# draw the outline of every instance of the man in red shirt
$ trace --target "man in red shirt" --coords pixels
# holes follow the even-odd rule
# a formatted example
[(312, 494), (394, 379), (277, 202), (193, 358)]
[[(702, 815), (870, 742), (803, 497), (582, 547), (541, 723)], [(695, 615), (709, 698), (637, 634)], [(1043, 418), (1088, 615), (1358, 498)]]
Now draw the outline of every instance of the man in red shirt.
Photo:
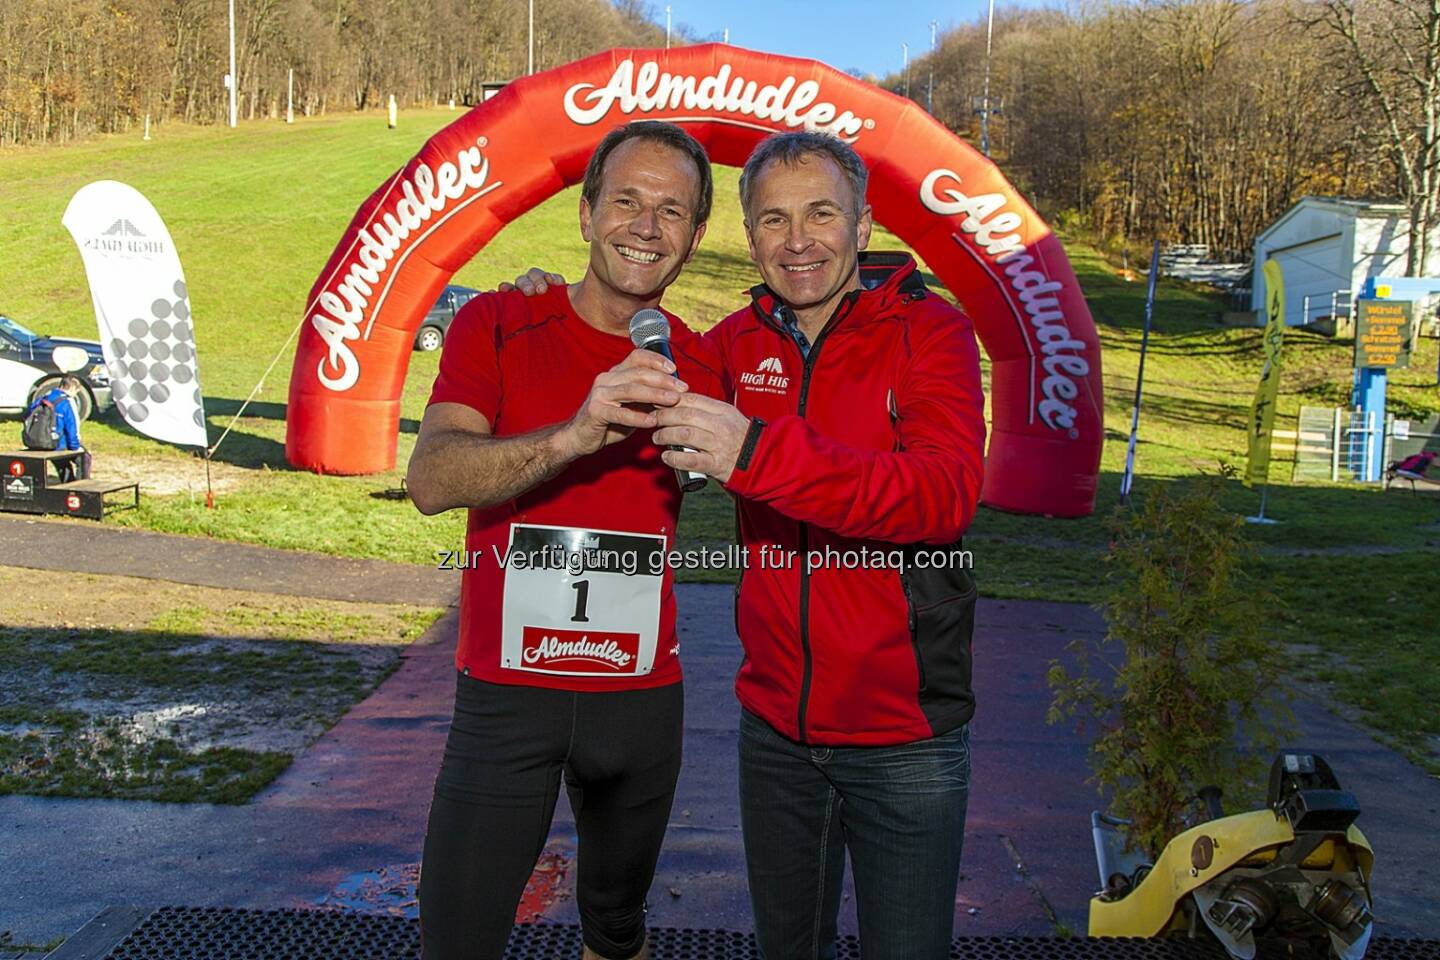
[(701, 145), (673, 124), (637, 122), (608, 134), (589, 161), (579, 210), (581, 233), (591, 249), (586, 275), (578, 284), (529, 299), (515, 291), (472, 299), (452, 325), (407, 475), (412, 499), (423, 514), (469, 507), (461, 598), (455, 712), (430, 812), (420, 884), (423, 948), (426, 959), (498, 960), (503, 954), (519, 899), (547, 836), (563, 775), (575, 815), (578, 839), (577, 892), (587, 958), (631, 958), (645, 954), (644, 903), (668, 819), (681, 757), (682, 693), (671, 574), (662, 557), (672, 547), (681, 495), (675, 474), (648, 438), (658, 421), (649, 406), (673, 403), (686, 392), (720, 393), (717, 359), (703, 342), (669, 314), (674, 362), (632, 347), (627, 331), (632, 315), (657, 304), (701, 242), (712, 199), (710, 165)]

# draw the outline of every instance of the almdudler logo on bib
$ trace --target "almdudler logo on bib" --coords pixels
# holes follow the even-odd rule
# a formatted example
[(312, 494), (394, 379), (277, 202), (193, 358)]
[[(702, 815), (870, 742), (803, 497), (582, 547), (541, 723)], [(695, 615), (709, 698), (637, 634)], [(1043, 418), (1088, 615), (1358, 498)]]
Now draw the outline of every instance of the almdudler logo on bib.
[(593, 634), (588, 631), (554, 629), (526, 626), (523, 631), (521, 658), (526, 667), (537, 670), (591, 674), (608, 671), (619, 675), (636, 673), (639, 633), (613, 633)]

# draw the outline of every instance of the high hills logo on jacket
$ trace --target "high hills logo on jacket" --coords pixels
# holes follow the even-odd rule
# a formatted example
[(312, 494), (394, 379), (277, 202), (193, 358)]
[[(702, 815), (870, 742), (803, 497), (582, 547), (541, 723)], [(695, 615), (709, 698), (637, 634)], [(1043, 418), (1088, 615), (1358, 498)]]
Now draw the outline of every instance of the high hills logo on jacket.
[(740, 387), (751, 392), (779, 394), (783, 396), (788, 390), (790, 378), (784, 374), (782, 361), (777, 357), (769, 357), (760, 361), (755, 372), (740, 373), (739, 382)]

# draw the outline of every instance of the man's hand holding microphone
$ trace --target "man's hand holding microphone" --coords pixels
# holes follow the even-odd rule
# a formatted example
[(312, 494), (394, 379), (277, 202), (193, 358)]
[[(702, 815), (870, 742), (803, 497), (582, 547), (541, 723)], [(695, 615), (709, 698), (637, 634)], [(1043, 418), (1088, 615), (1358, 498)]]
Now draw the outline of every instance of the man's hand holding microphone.
[[(666, 448), (662, 458), (675, 470), (682, 489), (688, 491), (701, 488), (707, 475), (725, 483), (730, 477), (752, 422), (730, 403), (688, 392), (688, 387), (678, 378), (671, 379), (668, 388), (660, 383), (664, 373), (673, 374), (675, 369), (669, 350), (669, 324), (659, 310), (642, 310), (631, 321), (631, 338), (638, 348), (620, 365), (600, 377), (577, 418), (589, 411), (591, 417), (620, 416), (616, 409), (603, 403), (622, 403), (615, 390), (632, 383), (659, 392), (626, 398), (650, 404), (653, 410), (618, 408), (628, 415), (622, 420), (606, 421), (605, 439), (584, 452), (591, 452), (628, 435), (636, 428), (657, 428), (652, 441)], [(500, 290), (518, 289), (528, 297), (546, 293), (551, 285), (564, 285), (563, 276), (533, 267), (513, 283), (500, 283)], [(613, 381), (606, 379), (628, 369), (654, 372), (655, 376), (628, 375)], [(603, 379), (610, 391), (601, 396), (602, 406), (591, 408)]]
[(653, 429), (660, 425), (654, 408), (670, 407), (677, 403), (688, 389), (688, 385), (676, 377), (674, 362), (648, 350), (635, 349), (619, 364), (596, 377), (587, 396), (573, 417), (561, 429), (556, 438), (569, 460), (594, 453), (629, 436), (637, 429)]

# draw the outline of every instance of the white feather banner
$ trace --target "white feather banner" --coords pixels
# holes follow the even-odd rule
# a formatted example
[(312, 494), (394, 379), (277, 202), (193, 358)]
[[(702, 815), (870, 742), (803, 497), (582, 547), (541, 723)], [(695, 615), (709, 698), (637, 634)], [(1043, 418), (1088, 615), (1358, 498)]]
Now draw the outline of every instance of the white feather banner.
[(62, 220), (80, 249), (92, 295), (103, 350), (117, 408), (126, 421), (138, 431), (156, 439), (184, 446), (206, 447), (207, 439), (193, 325), (184, 275), (171, 236), (154, 206), (133, 187), (114, 181), (99, 181), (86, 185), (71, 199)]

